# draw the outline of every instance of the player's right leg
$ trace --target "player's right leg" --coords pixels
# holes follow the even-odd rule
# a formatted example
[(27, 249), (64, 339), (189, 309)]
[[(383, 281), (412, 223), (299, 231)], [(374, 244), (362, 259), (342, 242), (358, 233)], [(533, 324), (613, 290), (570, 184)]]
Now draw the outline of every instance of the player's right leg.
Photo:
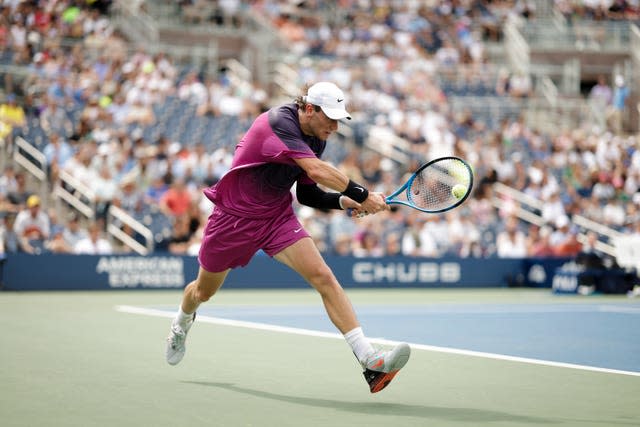
[(216, 273), (209, 272), (200, 267), (197, 278), (185, 287), (181, 306), (178, 313), (172, 322), (166, 346), (165, 355), (167, 362), (171, 365), (175, 365), (179, 363), (184, 356), (186, 349), (185, 345), (187, 334), (195, 319), (197, 309), (200, 304), (210, 299), (222, 285), (229, 270)]
[(362, 367), (364, 376), (370, 388), (371, 393), (379, 392), (387, 386), (399, 371), (408, 362), (410, 355), (410, 347), (403, 343), (388, 351), (375, 349), (364, 335), (350, 301), (343, 289), (321, 256), (312, 240), (308, 238), (303, 238), (273, 256), (278, 260), (296, 271), (310, 283), (321, 295), (327, 312), (334, 325), (342, 332)]

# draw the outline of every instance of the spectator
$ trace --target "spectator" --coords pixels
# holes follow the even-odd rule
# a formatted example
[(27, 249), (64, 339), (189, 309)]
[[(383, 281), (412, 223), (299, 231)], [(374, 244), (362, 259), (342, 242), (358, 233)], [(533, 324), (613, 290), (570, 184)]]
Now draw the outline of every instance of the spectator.
[(533, 89), (531, 79), (529, 75), (522, 72), (517, 72), (510, 77), (509, 84), (509, 95), (516, 98), (527, 98), (531, 96), (533, 92), (532, 91)]
[(73, 249), (79, 241), (84, 239), (88, 237), (88, 233), (86, 229), (81, 224), (79, 216), (76, 214), (70, 215), (70, 217), (66, 225), (63, 230), (62, 234), (65, 241), (68, 246)]
[(0, 105), (0, 138), (6, 138), (11, 135), (13, 129), (25, 126), (26, 122), (26, 117), (24, 109), (19, 105), (17, 103), (15, 94), (11, 94), (7, 95), (6, 102)]
[(15, 168), (11, 165), (7, 165), (3, 171), (3, 173), (0, 177), (0, 193), (7, 195), (16, 192), (18, 184), (17, 184)]
[(48, 171), (50, 181), (56, 182), (60, 171), (64, 167), (67, 162), (73, 155), (73, 150), (71, 146), (55, 132), (52, 132), (49, 136), (49, 143), (44, 147), (43, 152), (46, 159)]
[(549, 243), (553, 249), (555, 256), (575, 256), (580, 250), (580, 245), (577, 240), (577, 236), (575, 230), (572, 230), (570, 221), (568, 217), (563, 215), (563, 216), (558, 217), (555, 223), (555, 231), (551, 234)]
[(615, 229), (620, 229), (624, 225), (627, 218), (624, 206), (620, 200), (614, 198), (607, 201), (602, 210), (603, 223), (608, 226)]
[(605, 75), (599, 75), (597, 81), (596, 85), (592, 87), (589, 93), (589, 100), (597, 106), (598, 110), (605, 114), (608, 107), (611, 103), (612, 99), (612, 90), (608, 83)]
[(73, 125), (65, 109), (59, 106), (57, 101), (53, 99), (49, 99), (46, 104), (46, 107), (40, 112), (40, 121), (42, 129), (46, 132), (52, 134), (54, 133), (66, 136), (71, 135), (73, 131)]
[(0, 244), (2, 247), (2, 254), (16, 253), (20, 251), (20, 240), (17, 235), (14, 228), (16, 216), (16, 214), (4, 212), (6, 213), (0, 213), (0, 217), (2, 218), (2, 224), (0, 224)]
[(171, 217), (177, 217), (188, 212), (188, 211), (193, 199), (183, 179), (175, 179), (168, 190), (163, 195), (160, 201), (160, 208), (165, 214)]
[(175, 217), (173, 225), (173, 231), (168, 243), (168, 249), (171, 254), (186, 254), (189, 247), (193, 232), (190, 228), (190, 219), (188, 214), (183, 214)]
[(560, 193), (555, 190), (550, 196), (550, 198), (544, 202), (542, 209), (541, 215), (543, 220), (547, 223), (551, 223), (560, 217), (566, 215), (564, 204), (562, 201)]
[(371, 230), (366, 230), (360, 237), (353, 251), (353, 256), (362, 258), (363, 257), (380, 257), (384, 256), (384, 248), (381, 244), (380, 239), (377, 233)]
[(550, 237), (552, 232), (552, 228), (546, 225), (541, 227), (533, 226), (531, 229), (539, 230), (536, 232), (531, 232), (531, 233), (527, 240), (527, 255), (531, 257), (547, 257), (554, 256), (555, 252), (550, 242)]
[(618, 135), (622, 134), (623, 128), (624, 114), (626, 110), (626, 105), (630, 95), (630, 91), (626, 84), (624, 77), (618, 74), (615, 78), (615, 86), (613, 93), (612, 101), (607, 113), (607, 122), (611, 130)]
[(94, 222), (89, 225), (87, 237), (78, 241), (74, 247), (73, 250), (75, 254), (109, 255), (113, 253), (113, 248), (109, 241), (103, 237), (101, 227), (98, 223)]
[(351, 249), (353, 241), (352, 235), (347, 233), (342, 233), (337, 235), (333, 242), (333, 245), (331, 251), (334, 255), (341, 256), (350, 256), (352, 253)]
[(399, 233), (395, 232), (392, 232), (385, 235), (384, 238), (384, 256), (396, 256), (401, 255), (401, 237)]
[(19, 212), (15, 220), (14, 229), (19, 239), (19, 243), (21, 251), (31, 254), (37, 254), (41, 253), (50, 234), (50, 223), (49, 218), (46, 213), (41, 210), (40, 198), (36, 195), (32, 195), (27, 198), (26, 209)]
[(135, 178), (130, 176), (127, 176), (121, 181), (120, 190), (114, 198), (112, 203), (124, 210), (131, 215), (135, 216), (138, 213), (142, 211), (144, 203), (143, 195), (141, 191), (137, 188)]
[(0, 189), (0, 214), (12, 213), (16, 213), (20, 210), (18, 206), (13, 204), (8, 198), (5, 191), (2, 191), (2, 189)]
[(98, 176), (90, 183), (90, 187), (95, 196), (96, 206), (96, 216), (99, 218), (105, 218), (107, 214), (112, 202), (118, 191), (118, 183), (113, 179), (111, 171), (108, 165), (104, 164), (100, 168)]
[(20, 209), (24, 207), (28, 198), (32, 193), (27, 187), (26, 173), (22, 172), (17, 172), (15, 175), (15, 189), (9, 191), (8, 196), (8, 200), (14, 205)]
[(51, 237), (45, 244), (45, 248), (48, 252), (55, 253), (73, 253), (73, 248), (68, 244), (64, 238), (64, 227), (55, 227), (51, 233)]
[(144, 199), (147, 204), (159, 205), (165, 193), (168, 191), (169, 187), (167, 184), (167, 179), (163, 176), (158, 175), (153, 178), (150, 186), (149, 186), (144, 195)]
[(506, 218), (505, 225), (505, 229), (498, 234), (496, 240), (497, 256), (501, 258), (522, 258), (527, 256), (527, 245), (526, 238), (523, 232), (519, 229), (518, 218), (514, 216)]

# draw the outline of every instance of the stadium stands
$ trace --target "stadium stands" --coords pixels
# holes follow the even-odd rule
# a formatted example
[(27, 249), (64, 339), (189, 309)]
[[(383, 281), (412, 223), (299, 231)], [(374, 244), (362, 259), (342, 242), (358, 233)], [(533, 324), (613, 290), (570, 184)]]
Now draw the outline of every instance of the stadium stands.
[[(19, 3), (0, 23), (5, 32), (0, 60), (5, 96), (16, 94), (26, 115), (26, 124), (13, 127), (1, 146), (7, 155), (33, 160), (33, 151), (16, 148), (18, 137), (43, 152), (54, 131), (71, 145), (76, 154), (62, 165), (54, 155), (44, 171), (49, 179), (41, 188), (33, 179), (32, 191), (44, 197), (52, 217), (64, 219), (69, 212), (81, 211), (86, 225), (97, 219), (116, 244), (114, 250), (146, 252), (168, 250), (176, 221), (160, 209), (160, 196), (175, 179), (185, 179), (203, 223), (210, 207), (200, 194), (203, 187), (216, 181), (228, 167), (229, 153), (255, 115), (274, 103), (291, 101), (303, 84), (320, 79), (334, 80), (347, 90), (354, 119), (327, 148), (326, 157), (373, 188), (389, 192), (415, 164), (438, 155), (455, 154), (467, 158), (474, 166), (478, 185), (471, 200), (449, 215), (427, 217), (407, 210), (366, 218), (346, 227), (341, 211), (308, 216), (302, 207), (305, 223), (323, 251), (344, 253), (342, 234), (331, 229), (349, 229), (355, 236), (348, 250), (365, 257), (386, 253), (382, 242), (396, 238), (403, 254), (474, 256), (497, 256), (497, 239), (512, 217), (527, 234), (532, 224), (546, 232), (560, 227), (541, 207), (559, 199), (576, 238), (584, 240), (588, 231), (598, 231), (600, 250), (612, 252), (611, 236), (633, 232), (640, 198), (640, 143), (634, 102), (638, 102), (638, 82), (628, 78), (639, 69), (640, 60), (622, 54), (632, 43), (640, 44), (637, 9), (598, 11), (557, 2), (505, 2), (482, 1), (462, 4), (443, 2), (437, 7), (419, 7), (419, 3), (385, 2), (340, 2), (340, 7), (325, 2), (293, 4), (286, 2), (118, 2), (111, 8), (97, 1), (103, 13), (95, 13), (95, 5), (74, 6), (63, 0), (52, 10), (29, 2)], [(576, 51), (578, 25), (604, 36), (581, 51), (588, 71), (624, 76), (633, 84), (624, 117), (625, 129), (606, 129), (606, 121), (594, 119), (572, 62), (550, 67), (537, 52), (568, 46)], [(204, 37), (245, 37), (236, 52), (219, 48), (179, 56), (178, 42), (194, 43)], [(100, 197), (91, 184), (105, 165), (119, 188), (110, 203), (123, 209), (96, 213)], [(122, 203), (126, 184), (146, 201), (136, 208)], [(52, 169), (67, 171), (88, 186), (84, 189), (50, 173)], [(603, 68), (596, 59), (615, 46), (617, 62)], [(259, 54), (248, 46), (260, 46), (259, 37), (279, 46)], [(12, 180), (8, 171), (0, 182), (0, 194), (11, 194)], [(124, 36), (130, 22), (138, 22), (148, 31)], [(393, 135), (379, 138), (378, 129)], [(197, 226), (189, 232), (197, 239)], [(611, 31), (598, 32), (605, 24)]]

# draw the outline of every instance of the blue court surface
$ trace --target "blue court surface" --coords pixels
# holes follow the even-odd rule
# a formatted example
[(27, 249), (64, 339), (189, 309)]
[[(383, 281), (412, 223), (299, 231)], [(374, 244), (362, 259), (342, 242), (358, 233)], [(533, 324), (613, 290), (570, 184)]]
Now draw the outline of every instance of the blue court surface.
[[(368, 337), (394, 341), (404, 341), (418, 347), (425, 346), (485, 353), (492, 355), (531, 359), (543, 362), (552, 362), (640, 373), (640, 304), (625, 301), (620, 303), (608, 301), (602, 303), (502, 304), (473, 303), (388, 305), (354, 305)], [(201, 318), (223, 319), (330, 333), (337, 332), (326, 316), (323, 306), (299, 305), (262, 306), (258, 305), (202, 305), (198, 313)]]

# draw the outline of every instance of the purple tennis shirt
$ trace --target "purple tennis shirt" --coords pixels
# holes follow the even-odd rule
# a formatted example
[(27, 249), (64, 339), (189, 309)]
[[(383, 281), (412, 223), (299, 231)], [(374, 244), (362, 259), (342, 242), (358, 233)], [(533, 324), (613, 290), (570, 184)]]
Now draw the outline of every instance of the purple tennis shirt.
[(303, 134), (299, 124), (297, 104), (287, 104), (272, 109), (258, 116), (236, 147), (231, 169), (213, 186), (203, 192), (217, 207), (226, 212), (240, 217), (257, 218), (271, 217), (280, 214), (292, 204), (291, 186), (297, 181), (303, 184), (314, 183), (296, 163), (293, 159), (320, 157), (326, 146), (326, 141)]

